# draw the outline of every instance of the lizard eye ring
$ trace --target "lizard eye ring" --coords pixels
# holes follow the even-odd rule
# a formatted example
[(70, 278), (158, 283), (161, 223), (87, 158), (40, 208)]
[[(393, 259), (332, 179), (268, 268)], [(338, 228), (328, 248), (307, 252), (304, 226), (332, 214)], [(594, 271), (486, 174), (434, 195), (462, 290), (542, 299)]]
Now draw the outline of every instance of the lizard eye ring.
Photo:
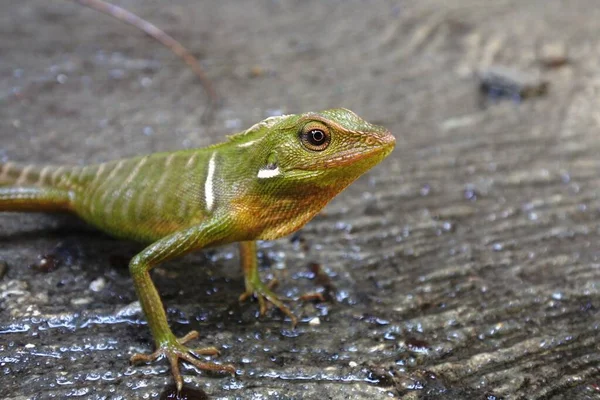
[(330, 132), (328, 127), (321, 123), (317, 122), (310, 122), (304, 126), (301, 132), (300, 137), (302, 143), (307, 149), (315, 151), (322, 151), (326, 149), (329, 145), (331, 138)]

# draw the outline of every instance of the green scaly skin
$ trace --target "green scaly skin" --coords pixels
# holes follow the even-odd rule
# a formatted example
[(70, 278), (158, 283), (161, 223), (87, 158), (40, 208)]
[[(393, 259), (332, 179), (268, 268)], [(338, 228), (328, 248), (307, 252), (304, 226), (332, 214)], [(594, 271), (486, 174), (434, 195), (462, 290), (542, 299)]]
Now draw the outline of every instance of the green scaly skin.
[(255, 240), (272, 240), (294, 232), (305, 224), (336, 195), (356, 179), (383, 159), (392, 151), (396, 140), (386, 129), (370, 124), (347, 109), (332, 109), (320, 112), (269, 118), (219, 144), (205, 148), (154, 154), (83, 167), (18, 165), (10, 162), (0, 165), (0, 211), (71, 211), (91, 224), (115, 236), (152, 243), (130, 261), (130, 270), (136, 291), (158, 349), (151, 355), (134, 354), (131, 361), (152, 361), (163, 356), (169, 359), (178, 390), (183, 386), (178, 363), (181, 358), (202, 369), (235, 373), (232, 366), (201, 362), (195, 355), (219, 353), (215, 348), (190, 349), (183, 344), (199, 335), (194, 330), (180, 340), (169, 329), (163, 305), (148, 272), (159, 263), (198, 249), (240, 241), (240, 257), (245, 276), (246, 291), (241, 297), (257, 296), (263, 313), (267, 302), (273, 303), (296, 323), (294, 315), (258, 277)]

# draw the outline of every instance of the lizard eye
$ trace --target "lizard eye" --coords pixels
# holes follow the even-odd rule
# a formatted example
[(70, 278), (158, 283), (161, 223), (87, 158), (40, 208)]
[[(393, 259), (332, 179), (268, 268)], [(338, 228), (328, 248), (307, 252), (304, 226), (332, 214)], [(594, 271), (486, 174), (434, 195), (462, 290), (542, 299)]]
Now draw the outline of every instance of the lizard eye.
[(300, 136), (302, 143), (307, 149), (315, 151), (321, 151), (325, 150), (328, 146), (331, 140), (331, 136), (328, 127), (320, 123), (312, 122), (305, 125), (302, 130)]

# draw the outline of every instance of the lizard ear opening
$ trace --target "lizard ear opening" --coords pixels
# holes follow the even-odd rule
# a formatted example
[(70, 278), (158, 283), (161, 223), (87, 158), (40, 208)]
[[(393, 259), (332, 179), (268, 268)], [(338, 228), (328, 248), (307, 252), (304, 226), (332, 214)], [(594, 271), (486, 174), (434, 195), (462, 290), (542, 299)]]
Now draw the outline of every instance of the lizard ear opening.
[(266, 165), (258, 171), (257, 178), (271, 178), (280, 175), (281, 172), (279, 168), (277, 153), (273, 152), (269, 154), (267, 160)]
[(271, 152), (268, 157), (267, 159), (266, 168), (270, 170), (274, 170), (274, 169), (278, 168), (278, 157), (276, 153), (275, 152)]

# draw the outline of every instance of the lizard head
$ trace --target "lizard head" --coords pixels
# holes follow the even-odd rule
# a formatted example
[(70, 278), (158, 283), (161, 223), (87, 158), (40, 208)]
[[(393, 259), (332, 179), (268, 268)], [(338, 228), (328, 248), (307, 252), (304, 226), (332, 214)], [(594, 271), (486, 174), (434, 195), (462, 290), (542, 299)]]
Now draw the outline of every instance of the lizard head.
[(233, 201), (234, 205), (243, 215), (242, 220), (255, 225), (253, 238), (271, 239), (283, 236), (299, 228), (311, 218), (334, 197), (351, 183), (386, 157), (394, 149), (395, 139), (386, 128), (370, 124), (347, 109), (332, 109), (319, 112), (268, 118), (242, 133), (230, 138), (241, 151), (250, 152), (251, 157), (239, 157), (240, 160), (249, 160), (248, 164), (239, 166), (246, 173), (252, 172), (252, 182), (248, 195)]
[(273, 178), (284, 180), (299, 190), (304, 184), (337, 188), (338, 192), (386, 157), (394, 149), (395, 139), (387, 129), (369, 123), (349, 110), (341, 108), (327, 110), (316, 113), (310, 113), (273, 118), (265, 136), (267, 145), (263, 147), (264, 165), (258, 170), (257, 178), (267, 180)]

